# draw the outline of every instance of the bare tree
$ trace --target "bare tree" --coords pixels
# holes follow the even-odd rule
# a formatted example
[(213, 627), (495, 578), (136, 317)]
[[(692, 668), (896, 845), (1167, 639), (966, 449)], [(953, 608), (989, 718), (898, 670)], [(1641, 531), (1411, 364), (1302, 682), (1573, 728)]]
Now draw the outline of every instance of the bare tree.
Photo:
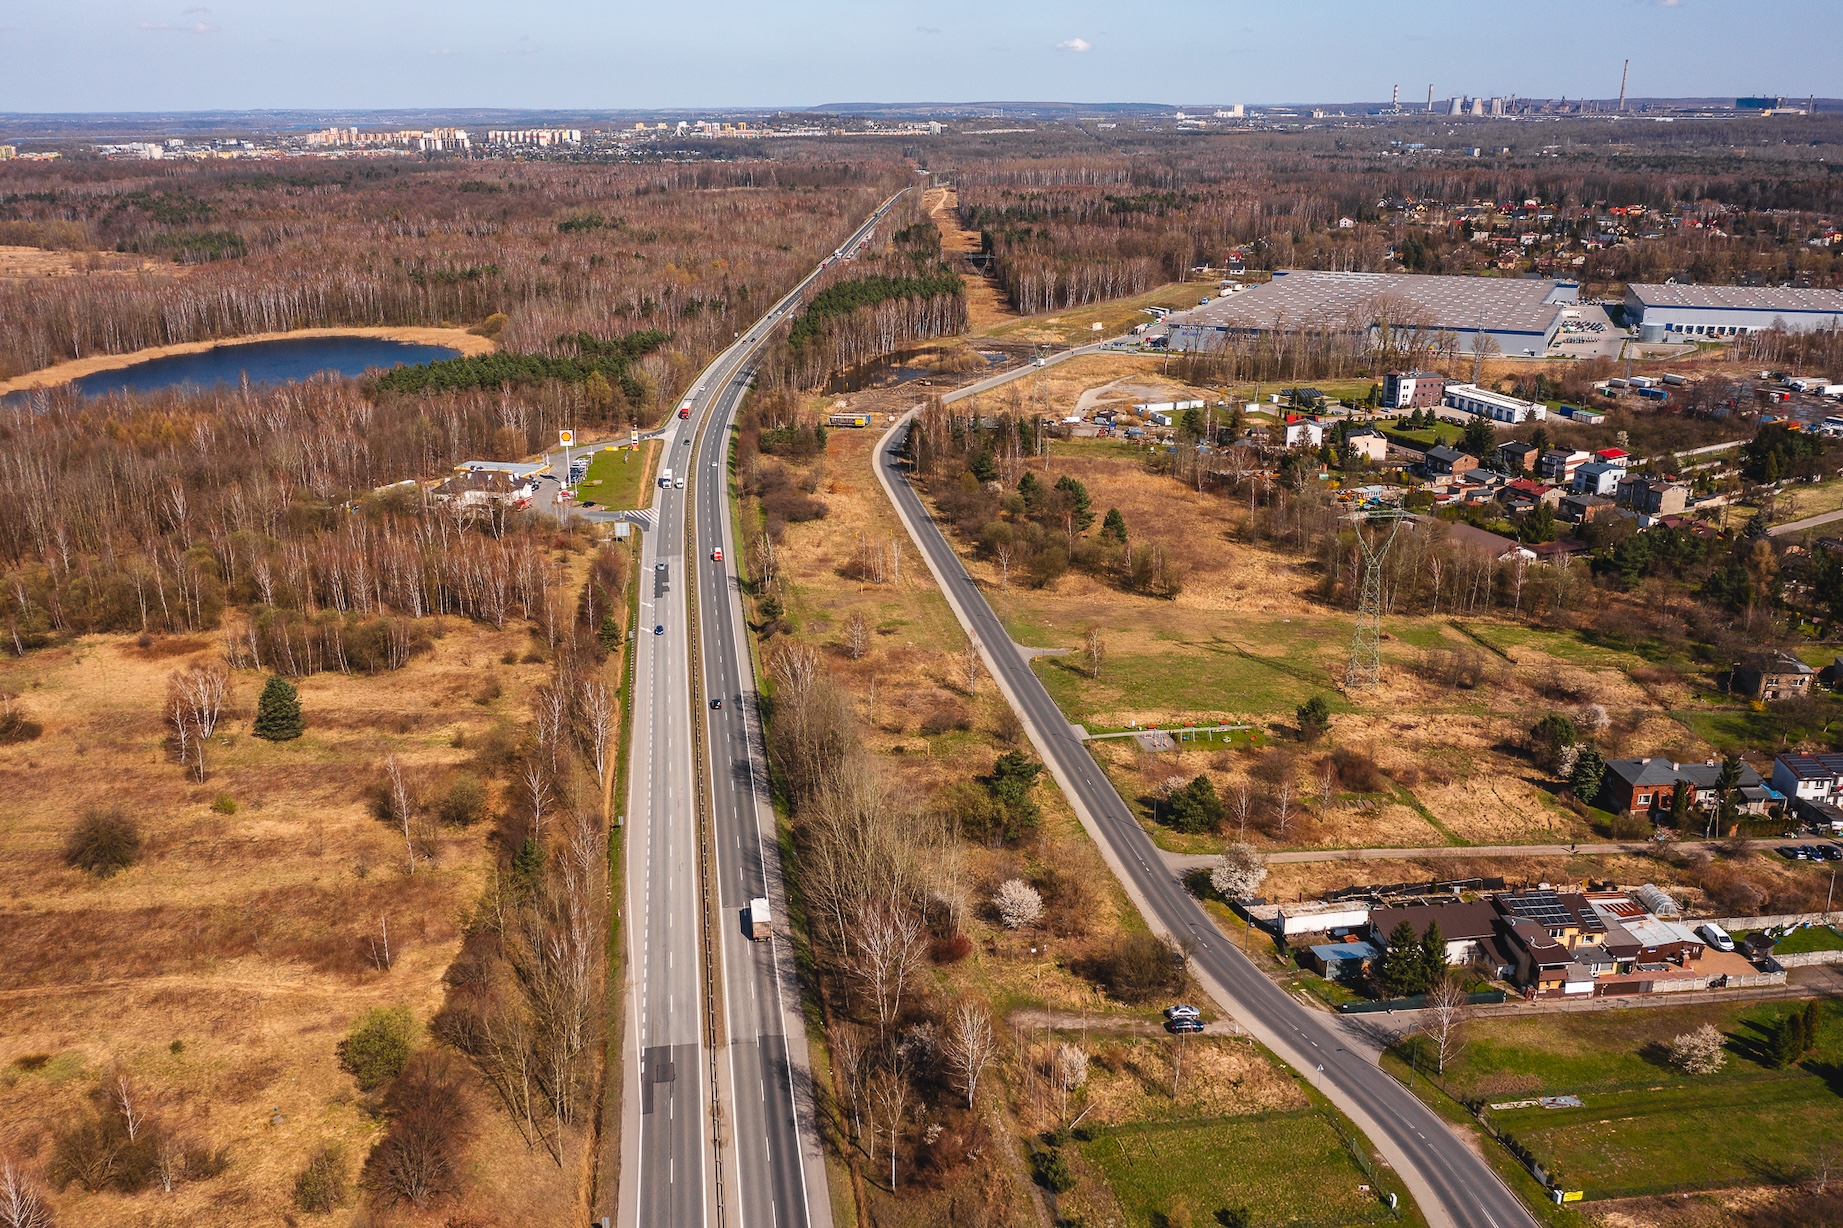
[(879, 1071), (871, 1080), (870, 1090), (874, 1116), (878, 1119), (880, 1133), (887, 1136), (890, 1168), (890, 1187), (893, 1192), (897, 1187), (897, 1149), (901, 1129), (906, 1117), (910, 1088), (904, 1064), (899, 1055), (890, 1067)]
[(974, 695), (981, 666), (979, 651), (980, 646), (978, 640), (970, 640), (958, 655), (958, 663), (966, 694), (970, 697)]
[(854, 611), (847, 623), (845, 635), (845, 646), (848, 657), (854, 661), (861, 659), (868, 651), (870, 640), (870, 629), (861, 612)]
[(414, 803), (405, 774), (396, 754), (387, 755), (385, 763), (389, 806), (392, 818), (400, 824), (405, 838), (408, 873), (413, 875), (415, 868), (415, 848), (412, 829), (412, 819)]
[(613, 691), (599, 673), (588, 673), (581, 678), (577, 690), (577, 707), (581, 737), (595, 771), (598, 785), (606, 785), (612, 744), (618, 721), (618, 707)]
[(519, 783), (522, 787), (525, 800), (531, 809), (533, 837), (542, 841), (546, 808), (551, 798), (549, 775), (542, 760), (534, 755), (527, 758), (520, 772)]
[(1288, 779), (1282, 781), (1278, 792), (1274, 799), (1275, 814), (1278, 833), (1281, 839), (1285, 839), (1291, 812), (1293, 782)]
[(1091, 626), (1085, 632), (1084, 645), (1088, 668), (1091, 677), (1098, 680), (1101, 676), (1106, 657), (1106, 645), (1098, 627)]
[(978, 1084), (997, 1053), (996, 1038), (989, 1018), (983, 1008), (963, 1001), (953, 1011), (942, 1047), (942, 1053), (955, 1084), (966, 1096), (968, 1109), (974, 1108)]
[(1468, 1008), (1468, 995), (1455, 977), (1443, 976), (1428, 994), (1426, 1004), (1427, 1016), (1426, 1033), (1433, 1043), (1438, 1074), (1443, 1075), (1445, 1065), (1458, 1056), (1463, 1047), (1461, 1030)]
[(0, 1228), (54, 1228), (55, 1219), (36, 1186), (10, 1157), (0, 1158)]
[(1008, 574), (1009, 566), (1013, 556), (1013, 550), (1010, 545), (1001, 543), (995, 547), (994, 556), (998, 564), (1000, 572), (1001, 589), (1008, 589)]
[(1249, 779), (1243, 778), (1229, 791), (1229, 805), (1237, 818), (1239, 827), (1238, 840), (1246, 843), (1247, 826), (1254, 804), (1254, 793)]
[(110, 1097), (119, 1115), (130, 1142), (136, 1142), (145, 1123), (145, 1112), (138, 1103), (133, 1087), (126, 1074), (118, 1073), (110, 1087)]
[(166, 716), (174, 731), (182, 762), (191, 756), (197, 780), (202, 783), (206, 778), (205, 743), (215, 732), (228, 688), (228, 670), (221, 661), (203, 665), (195, 664), (183, 671), (176, 671), (168, 677)]
[(390, 970), (394, 962), (389, 940), (387, 915), (380, 914), (380, 933), (369, 939), (372, 961), (375, 967), (382, 971)]
[(900, 1013), (902, 996), (910, 978), (919, 967), (923, 957), (921, 938), (923, 927), (921, 920), (913, 911), (901, 906), (866, 907), (859, 913), (851, 969), (854, 976), (870, 995), (877, 1014), (880, 1033), (886, 1034), (890, 1024)]
[(539, 745), (547, 754), (553, 771), (558, 770), (561, 745), (569, 714), (569, 700), (560, 681), (537, 686), (533, 698), (534, 732)]
[(1328, 761), (1322, 768), (1318, 782), (1319, 787), (1320, 815), (1327, 816), (1336, 797), (1338, 778), (1335, 766)]

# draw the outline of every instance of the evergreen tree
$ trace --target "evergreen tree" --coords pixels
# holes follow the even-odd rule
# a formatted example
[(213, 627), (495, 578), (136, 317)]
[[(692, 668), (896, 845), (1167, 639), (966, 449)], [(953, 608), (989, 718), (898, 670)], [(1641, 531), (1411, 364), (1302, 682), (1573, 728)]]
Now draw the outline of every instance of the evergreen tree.
[(1379, 972), (1379, 978), (1384, 992), (1393, 998), (1407, 997), (1419, 992), (1423, 986), (1425, 965), (1420, 939), (1411, 921), (1404, 918), (1390, 934)]
[(1448, 968), (1446, 942), (1437, 921), (1430, 922), (1427, 930), (1420, 942), (1423, 961), (1423, 980), (1419, 992), (1425, 992), (1445, 978)]
[(1481, 416), (1474, 416), (1465, 425), (1461, 442), (1461, 450), (1468, 455), (1483, 459), (1489, 457), (1496, 444), (1496, 430), (1489, 419)]
[(1054, 490), (1065, 493), (1069, 498), (1076, 532), (1083, 532), (1093, 524), (1094, 517), (1091, 507), (1091, 498), (1084, 484), (1071, 476), (1065, 475), (1055, 482)]
[(1670, 809), (1671, 826), (1681, 831), (1685, 828), (1688, 818), (1691, 787), (1685, 783), (1679, 782), (1672, 794)]
[(1004, 812), (1004, 835), (1007, 840), (1015, 840), (1036, 827), (1040, 819), (1040, 808), (1031, 795), (1043, 766), (1022, 751), (1009, 751), (997, 758), (989, 782), (990, 790)]
[(981, 482), (988, 482), (998, 480), (999, 473), (996, 462), (989, 451), (982, 451), (972, 462), (970, 468), (974, 477)]
[(1296, 709), (1296, 718), (1302, 740), (1309, 742), (1314, 741), (1328, 731), (1330, 711), (1326, 700), (1319, 696), (1314, 696)]
[(1178, 831), (1195, 834), (1210, 831), (1221, 821), (1224, 815), (1224, 807), (1210, 779), (1205, 775), (1199, 774), (1187, 785), (1173, 794), (1167, 808), (1170, 825)]
[(516, 880), (528, 890), (535, 889), (541, 877), (545, 860), (545, 852), (541, 843), (533, 836), (528, 835), (514, 856), (511, 869)]
[(1594, 743), (1588, 742), (1580, 748), (1570, 780), (1570, 789), (1581, 802), (1592, 805), (1598, 798), (1606, 771), (1605, 760)]
[(1822, 1016), (1822, 1005), (1817, 999), (1811, 999), (1806, 1002), (1803, 1011), (1803, 1020), (1804, 1047), (1807, 1052), (1817, 1047)]
[(1026, 470), (1019, 481), (1017, 489), (1024, 502), (1026, 514), (1034, 515), (1042, 508), (1047, 496), (1043, 485), (1034, 472)]
[(276, 742), (295, 739), (301, 736), (305, 728), (297, 690), (292, 684), (279, 676), (271, 676), (259, 698), (252, 731), (255, 736)]
[(1126, 541), (1127, 535), (1126, 523), (1122, 514), (1117, 508), (1110, 508), (1104, 516), (1101, 534), (1103, 538), (1122, 544)]
[(1552, 446), (1546, 427), (1538, 425), (1535, 429), (1528, 440), (1529, 444), (1538, 449), (1538, 453), (1550, 450)]
[(1795, 1013), (1778, 1021), (1769, 1032), (1766, 1045), (1767, 1055), (1771, 1066), (1782, 1069), (1796, 1064), (1808, 1049), (1805, 1031), (1805, 1020), (1802, 1013)]

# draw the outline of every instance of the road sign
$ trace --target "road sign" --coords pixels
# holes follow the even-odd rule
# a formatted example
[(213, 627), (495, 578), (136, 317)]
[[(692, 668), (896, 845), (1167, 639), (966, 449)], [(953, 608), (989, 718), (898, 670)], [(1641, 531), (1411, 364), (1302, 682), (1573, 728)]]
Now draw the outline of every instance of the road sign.
[(573, 445), (573, 430), (567, 429), (560, 429), (558, 433), (559, 435), (559, 446), (568, 447)]

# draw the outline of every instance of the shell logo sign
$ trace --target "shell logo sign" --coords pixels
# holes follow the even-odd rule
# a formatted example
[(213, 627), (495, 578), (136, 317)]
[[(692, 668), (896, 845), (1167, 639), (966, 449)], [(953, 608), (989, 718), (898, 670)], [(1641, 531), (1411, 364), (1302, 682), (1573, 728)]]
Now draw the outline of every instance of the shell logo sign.
[(574, 434), (573, 430), (567, 429), (560, 429), (558, 433), (559, 437), (559, 446), (569, 447), (573, 445), (573, 438)]

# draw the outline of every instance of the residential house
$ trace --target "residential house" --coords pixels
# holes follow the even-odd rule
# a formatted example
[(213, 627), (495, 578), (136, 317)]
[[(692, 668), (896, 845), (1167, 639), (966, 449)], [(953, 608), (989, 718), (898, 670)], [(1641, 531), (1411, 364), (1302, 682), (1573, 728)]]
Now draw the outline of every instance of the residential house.
[(1494, 964), (1503, 962), (1501, 945), (1497, 942), (1499, 912), (1488, 902), (1455, 902), (1378, 908), (1371, 911), (1369, 921), (1371, 940), (1386, 952), (1390, 936), (1403, 920), (1408, 920), (1419, 938), (1425, 939), (1430, 927), (1436, 923), (1445, 942), (1447, 963), (1452, 964), (1479, 962)]
[(1618, 514), (1618, 508), (1612, 499), (1590, 493), (1572, 493), (1563, 496), (1558, 505), (1558, 514), (1562, 519), (1578, 524), (1584, 524)]
[[(1785, 803), (1785, 796), (1766, 782), (1753, 767), (1743, 761), (1735, 787), (1735, 802), (1740, 813), (1760, 815), (1767, 813), (1773, 805)], [(1720, 803), (1717, 785), (1722, 769), (1720, 762), (1712, 759), (1699, 763), (1684, 763), (1679, 766), (1678, 773), (1682, 787), (1692, 791), (1692, 805), (1706, 810)]]
[(1531, 921), (1542, 927), (1548, 936), (1573, 952), (1584, 946), (1594, 946), (1602, 941), (1606, 932), (1605, 922), (1595, 910), (1587, 896), (1578, 892), (1559, 892), (1547, 887), (1521, 889), (1499, 894), (1492, 898), (1493, 905), (1508, 918)]
[(1346, 444), (1352, 458), (1366, 460), (1373, 464), (1381, 463), (1386, 457), (1388, 445), (1387, 437), (1373, 428), (1364, 428), (1349, 433), (1346, 437)]
[(1540, 454), (1537, 461), (1536, 472), (1538, 478), (1560, 484), (1571, 483), (1575, 473), (1581, 465), (1593, 458), (1585, 451), (1562, 449), (1552, 449)]
[(1590, 552), (1590, 547), (1584, 542), (1569, 538), (1560, 538), (1550, 542), (1536, 543), (1531, 547), (1540, 562), (1565, 564), (1574, 558)]
[(1478, 459), (1449, 446), (1438, 445), (1426, 451), (1423, 466), (1430, 475), (1456, 475), (1463, 474), (1477, 466)]
[(1511, 472), (1526, 472), (1532, 469), (1541, 455), (1541, 450), (1531, 443), (1513, 440), (1498, 445), (1497, 451)]
[(1324, 426), (1317, 421), (1302, 420), (1286, 422), (1283, 426), (1283, 443), (1286, 448), (1319, 448), (1324, 442)]
[(1515, 919), (1507, 922), (1506, 929), (1512, 961), (1512, 976), (1532, 997), (1593, 996), (1596, 979), (1589, 968), (1575, 959), (1573, 953), (1532, 920)]
[(1609, 811), (1645, 814), (1669, 810), (1673, 796), (1680, 783), (1677, 763), (1663, 757), (1649, 757), (1638, 759), (1609, 759), (1596, 804)]
[(1532, 549), (1516, 541), (1463, 522), (1455, 522), (1449, 526), (1449, 541), (1465, 548), (1480, 551), (1497, 561), (1511, 561), (1520, 558), (1526, 561), (1534, 561), (1537, 557)]
[(1843, 799), (1843, 754), (1824, 753), (1820, 754), (1781, 754), (1775, 758), (1771, 786), (1786, 797), (1798, 802), (1833, 803)]
[(1639, 475), (1629, 475), (1619, 478), (1614, 495), (1617, 503), (1638, 512), (1653, 516), (1674, 515), (1685, 511), (1689, 492), (1688, 485)]
[(1552, 509), (1559, 505), (1563, 492), (1556, 487), (1524, 478), (1519, 478), (1506, 483), (1498, 492), (1498, 498), (1510, 513), (1520, 514), (1532, 511), (1538, 506), (1546, 505)]
[(1732, 672), (1733, 689), (1746, 696), (1768, 702), (1803, 696), (1811, 692), (1816, 671), (1789, 653), (1773, 651), (1750, 654), (1735, 666)]
[(1616, 463), (1623, 467), (1629, 467), (1630, 453), (1615, 446), (1595, 451), (1594, 458), (1600, 462), (1609, 463)]
[(1626, 471), (1623, 465), (1604, 462), (1589, 462), (1579, 466), (1573, 476), (1571, 485), (1575, 492), (1607, 497), (1614, 495), (1621, 479), (1625, 477)]

